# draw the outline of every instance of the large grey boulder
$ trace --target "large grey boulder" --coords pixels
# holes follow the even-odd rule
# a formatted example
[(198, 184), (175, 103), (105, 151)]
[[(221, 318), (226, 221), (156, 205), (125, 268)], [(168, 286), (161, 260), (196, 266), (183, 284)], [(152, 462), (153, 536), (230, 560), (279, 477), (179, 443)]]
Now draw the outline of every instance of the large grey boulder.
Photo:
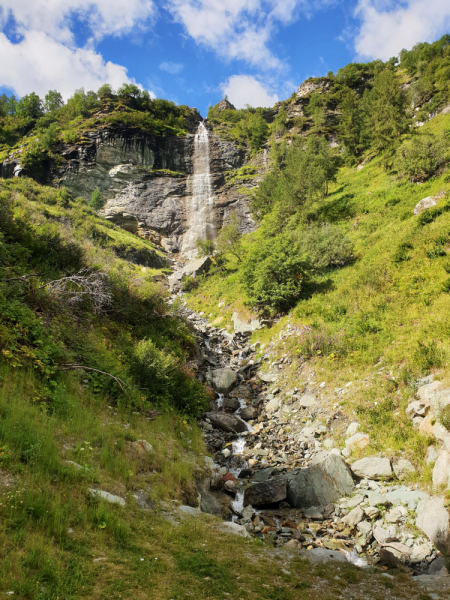
[(438, 201), (442, 198), (439, 196), (431, 196), (423, 199), (415, 206), (414, 211), (414, 215), (417, 215), (437, 205)]
[(241, 419), (233, 414), (230, 414), (218, 412), (210, 412), (205, 415), (210, 421), (212, 425), (216, 428), (229, 433), (242, 433), (248, 430), (247, 424)]
[(393, 468), (394, 472), (398, 479), (402, 480), (407, 478), (410, 475), (416, 472), (416, 470), (414, 466), (409, 460), (405, 459), (401, 459), (394, 463)]
[(444, 485), (448, 487), (450, 483), (450, 453), (444, 445), (440, 450), (435, 464), (433, 470), (433, 486), (438, 487)]
[(285, 500), (287, 492), (287, 482), (285, 478), (277, 478), (262, 482), (256, 482), (247, 487), (244, 494), (244, 505), (251, 505), (255, 506), (275, 503)]
[(309, 466), (288, 476), (288, 482), (287, 501), (294, 507), (326, 506), (344, 496), (350, 496), (354, 490), (354, 483), (348, 467), (342, 458), (336, 455), (322, 451), (312, 460)]
[(393, 473), (389, 459), (375, 456), (360, 459), (351, 465), (351, 469), (354, 475), (361, 478), (376, 480), (388, 479), (392, 478)]
[(225, 394), (230, 392), (235, 386), (237, 382), (237, 373), (231, 369), (227, 368), (222, 369), (218, 369), (210, 371), (208, 375), (208, 379), (211, 384), (215, 390), (219, 393)]
[(177, 290), (181, 288), (181, 281), (184, 276), (196, 278), (197, 277), (208, 272), (212, 264), (211, 258), (209, 256), (203, 257), (191, 262), (186, 265), (181, 269), (171, 275), (168, 279), (169, 287), (173, 290)]
[(441, 497), (433, 497), (419, 503), (417, 510), (416, 526), (425, 533), (430, 540), (448, 559), (450, 556), (450, 516), (448, 511), (444, 505), (444, 499)]

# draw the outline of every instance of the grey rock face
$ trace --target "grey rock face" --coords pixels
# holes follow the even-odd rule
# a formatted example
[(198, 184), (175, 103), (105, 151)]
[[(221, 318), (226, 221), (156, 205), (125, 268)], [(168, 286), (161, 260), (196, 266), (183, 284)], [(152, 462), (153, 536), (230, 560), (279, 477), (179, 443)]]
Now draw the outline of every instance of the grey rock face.
[(308, 467), (288, 476), (288, 487), (287, 500), (292, 507), (324, 506), (333, 502), (343, 496), (350, 496), (354, 489), (353, 479), (345, 462), (338, 456), (323, 451), (316, 456)]
[(257, 482), (252, 484), (246, 488), (244, 496), (244, 505), (251, 505), (255, 506), (280, 502), (286, 498), (287, 490), (287, 482), (285, 478), (277, 478), (262, 482)]
[(216, 428), (229, 433), (242, 433), (247, 431), (247, 426), (245, 422), (236, 416), (231, 414), (223, 413), (217, 413), (209, 412), (211, 413), (206, 413), (206, 417), (210, 420), (211, 424)]
[(209, 372), (209, 380), (211, 384), (218, 393), (228, 393), (235, 387), (237, 380), (237, 376), (236, 372), (228, 368), (223, 369), (217, 369)]
[(444, 500), (440, 497), (433, 497), (419, 503), (417, 510), (416, 526), (423, 531), (435, 546), (448, 558), (450, 555), (450, 516), (444, 505)]
[(377, 480), (384, 479), (388, 479), (392, 478), (392, 468), (389, 459), (373, 456), (375, 457), (367, 457), (357, 461), (351, 465), (351, 470), (357, 477)]

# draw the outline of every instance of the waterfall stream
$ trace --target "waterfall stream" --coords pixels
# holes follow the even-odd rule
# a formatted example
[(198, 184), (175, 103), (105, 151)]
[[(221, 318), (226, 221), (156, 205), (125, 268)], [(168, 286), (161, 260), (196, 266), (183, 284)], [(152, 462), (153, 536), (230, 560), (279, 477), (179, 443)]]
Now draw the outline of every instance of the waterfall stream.
[(214, 215), (213, 210), (214, 198), (211, 181), (208, 131), (203, 122), (200, 122), (194, 141), (193, 168), (193, 175), (189, 177), (188, 184), (191, 194), (186, 210), (187, 220), (187, 229), (183, 239), (181, 251), (183, 255), (190, 259), (195, 259), (197, 252), (197, 240), (215, 239)]

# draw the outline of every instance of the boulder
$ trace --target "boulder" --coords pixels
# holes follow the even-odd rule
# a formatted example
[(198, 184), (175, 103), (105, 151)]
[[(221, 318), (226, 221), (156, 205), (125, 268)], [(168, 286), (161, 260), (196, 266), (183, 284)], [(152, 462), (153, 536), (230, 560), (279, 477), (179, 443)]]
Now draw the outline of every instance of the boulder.
[(407, 546), (399, 542), (392, 542), (387, 545), (380, 548), (380, 561), (384, 564), (394, 568), (408, 563), (411, 553), (411, 549)]
[(244, 420), (246, 421), (255, 419), (257, 416), (257, 411), (254, 407), (250, 406), (247, 406), (239, 412), (239, 416)]
[(278, 380), (279, 376), (277, 374), (258, 371), (257, 376), (262, 382), (267, 383), (274, 383)]
[(196, 278), (200, 275), (208, 272), (210, 268), (212, 263), (211, 258), (208, 256), (196, 260), (189, 263), (184, 267), (178, 271), (174, 273), (168, 278), (168, 282), (169, 286), (172, 290), (177, 290), (181, 289), (181, 281), (184, 276), (192, 277)]
[(380, 513), (380, 511), (377, 507), (371, 506), (369, 506), (364, 508), (364, 511), (367, 517), (372, 520), (378, 517)]
[(425, 402), (421, 400), (412, 401), (408, 406), (406, 410), (406, 414), (410, 417), (418, 416), (425, 417), (430, 407), (429, 402)]
[(208, 373), (208, 379), (211, 384), (217, 393), (227, 394), (235, 387), (237, 380), (237, 373), (231, 369), (227, 368), (217, 369), (213, 370)]
[(414, 465), (408, 460), (404, 459), (400, 459), (395, 463), (393, 464), (393, 468), (394, 472), (398, 479), (402, 480), (407, 478), (410, 475), (416, 472)]
[(96, 499), (101, 499), (105, 500), (110, 503), (117, 504), (124, 506), (126, 505), (126, 501), (120, 497), (101, 490), (89, 488), (88, 491), (91, 496)]
[(376, 506), (380, 505), (383, 506), (387, 506), (391, 504), (391, 502), (387, 497), (385, 494), (382, 494), (376, 491), (368, 491), (367, 493), (368, 499), (370, 506)]
[(231, 414), (216, 412), (210, 412), (205, 415), (210, 421), (213, 426), (214, 427), (228, 433), (242, 433), (248, 430), (247, 424), (241, 419), (235, 415)]
[(236, 398), (225, 398), (223, 402), (223, 408), (226, 410), (230, 410), (234, 412), (240, 408), (240, 403), (238, 399)]
[(362, 449), (366, 448), (369, 444), (369, 435), (364, 433), (358, 432), (353, 435), (349, 438), (345, 440), (345, 444), (346, 448), (352, 451), (356, 449)]
[(244, 494), (244, 506), (249, 505), (256, 506), (275, 503), (284, 500), (287, 494), (287, 483), (286, 478), (279, 478), (271, 479), (264, 482), (256, 482), (247, 487)]
[(360, 459), (351, 465), (351, 469), (354, 475), (360, 478), (379, 480), (392, 478), (392, 468), (389, 459), (375, 456)]
[(347, 437), (350, 438), (354, 435), (360, 430), (361, 426), (358, 422), (352, 422), (348, 427), (346, 433)]
[(428, 542), (424, 542), (422, 543), (415, 543), (411, 550), (411, 555), (409, 561), (412, 564), (417, 564), (423, 562), (426, 558), (432, 554), (433, 550), (432, 545)]
[(427, 450), (426, 459), (427, 464), (431, 464), (436, 462), (439, 453), (438, 452), (435, 446), (429, 446)]
[(364, 512), (359, 506), (355, 508), (352, 511), (342, 519), (342, 521), (351, 527), (356, 527), (364, 518)]
[(398, 539), (396, 535), (395, 528), (391, 526), (387, 528), (384, 528), (377, 526), (373, 528), (373, 535), (377, 542), (381, 545), (397, 541)]
[(250, 322), (245, 321), (240, 318), (238, 313), (234, 312), (231, 318), (234, 326), (234, 332), (243, 334), (247, 333), (251, 333), (261, 328), (262, 325), (259, 319), (250, 320)]
[(295, 407), (302, 408), (311, 408), (317, 405), (318, 403), (317, 399), (314, 396), (305, 394), (305, 395), (301, 396), (299, 400), (295, 403)]
[(277, 398), (273, 398), (266, 404), (265, 408), (266, 414), (270, 414), (277, 411), (279, 408), (281, 403), (281, 399)]
[(450, 516), (448, 511), (444, 505), (444, 499), (441, 497), (432, 497), (419, 503), (417, 510), (416, 526), (425, 533), (432, 543), (449, 559), (450, 554)]
[(448, 487), (450, 482), (450, 453), (444, 445), (440, 450), (436, 461), (433, 470), (433, 484), (435, 487), (439, 487), (443, 485)]
[(247, 400), (251, 398), (251, 390), (248, 385), (242, 384), (240, 384), (240, 385), (233, 389), (231, 393), (230, 394), (231, 397), (238, 398), (247, 399)]
[(313, 459), (308, 467), (288, 475), (288, 483), (287, 500), (292, 507), (306, 508), (313, 506), (326, 506), (344, 496), (350, 496), (354, 490), (354, 483), (351, 474), (347, 465), (341, 457), (322, 451)]
[(438, 201), (441, 199), (440, 196), (431, 196), (423, 199), (415, 206), (414, 211), (413, 210), (415, 216), (437, 205)]

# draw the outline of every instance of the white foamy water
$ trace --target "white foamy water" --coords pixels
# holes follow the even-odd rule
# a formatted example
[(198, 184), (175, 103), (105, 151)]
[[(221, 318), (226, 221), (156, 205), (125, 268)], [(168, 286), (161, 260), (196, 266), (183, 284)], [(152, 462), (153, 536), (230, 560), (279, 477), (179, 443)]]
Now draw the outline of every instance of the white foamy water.
[(342, 550), (346, 557), (347, 561), (355, 565), (355, 566), (362, 567), (368, 566), (368, 563), (366, 559), (358, 555), (358, 553), (354, 549), (350, 551), (348, 551)]
[(211, 182), (208, 132), (203, 122), (200, 122), (194, 141), (193, 174), (188, 180), (188, 185), (192, 194), (188, 201), (187, 210), (187, 230), (183, 238), (181, 253), (190, 258), (194, 259), (197, 254), (196, 240), (215, 239), (215, 231), (213, 207), (214, 199)]
[(245, 400), (240, 398), (238, 398), (239, 404), (240, 404), (239, 408), (235, 411), (235, 414), (239, 414), (239, 413), (242, 409), (246, 408), (247, 405)]
[(224, 394), (218, 394), (217, 403), (217, 407), (220, 408), (223, 406), (224, 396)]
[(239, 437), (234, 441), (232, 443), (232, 454), (235, 455), (242, 455), (246, 447), (246, 441), (244, 437)]
[[(239, 490), (236, 494), (235, 498), (231, 503), (232, 509), (241, 514), (244, 508), (244, 491)], [(236, 521), (238, 517), (233, 515), (232, 520), (234, 522)]]

